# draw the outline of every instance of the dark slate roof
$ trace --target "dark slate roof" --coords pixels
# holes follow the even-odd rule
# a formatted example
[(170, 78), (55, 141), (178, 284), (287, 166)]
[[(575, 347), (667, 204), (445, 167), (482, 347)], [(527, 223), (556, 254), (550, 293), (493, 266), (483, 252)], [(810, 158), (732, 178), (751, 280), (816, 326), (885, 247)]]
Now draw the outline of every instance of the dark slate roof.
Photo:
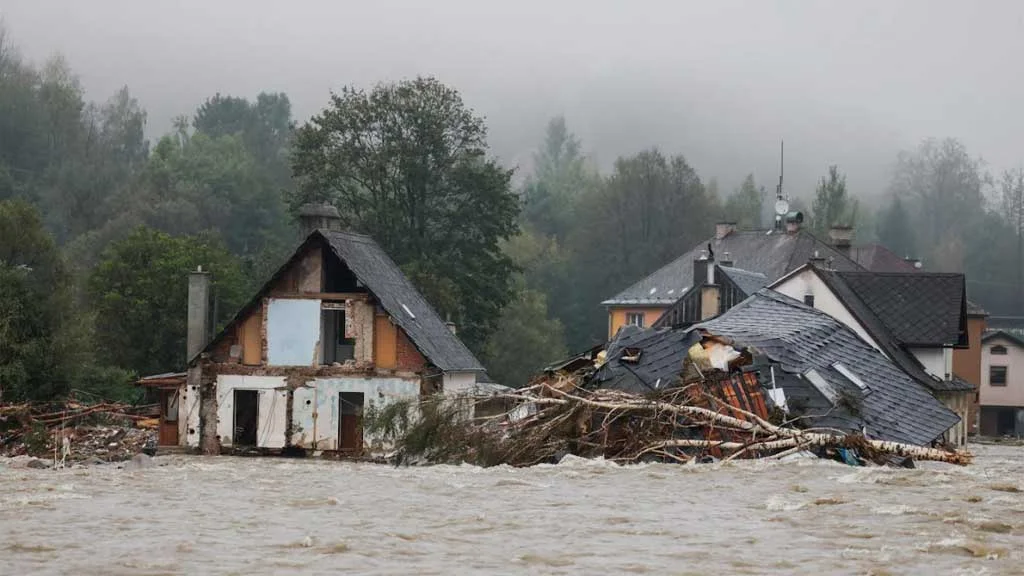
[(920, 270), (909, 261), (899, 256), (880, 244), (870, 244), (863, 246), (858, 246), (850, 248), (850, 257), (865, 269), (874, 272), (915, 272)]
[[(966, 340), (966, 318), (952, 302), (955, 298), (947, 294), (945, 303), (937, 302), (932, 306), (930, 300), (908, 301), (908, 294), (902, 294), (897, 285), (908, 284), (919, 287), (932, 282), (937, 283), (940, 288), (955, 292), (952, 287), (958, 283), (949, 279), (929, 280), (938, 276), (959, 277), (959, 290), (963, 292), (963, 275), (954, 275), (916, 272), (909, 274), (842, 273), (814, 268), (816, 272), (889, 357), (905, 371), (930, 389), (940, 392), (973, 390), (973, 386), (959, 379), (943, 380), (930, 375), (906, 348), (914, 345), (941, 346), (937, 343), (930, 344), (902, 340), (900, 335), (921, 335), (927, 328), (915, 332), (910, 326), (915, 322), (920, 322), (925, 326), (946, 326), (963, 321), (964, 336)], [(929, 315), (944, 315), (954, 317), (941, 320), (929, 319)], [(892, 287), (889, 301), (885, 301), (886, 294), (882, 287)], [(871, 276), (877, 277), (888, 276), (892, 278), (874, 281)], [(873, 304), (868, 304), (862, 297), (869, 297)], [(908, 309), (901, 309), (898, 303), (902, 303)], [(917, 290), (909, 289), (908, 293), (913, 294)]]
[[(736, 346), (748, 348), (776, 367), (773, 372), (766, 366), (761, 367), (762, 385), (770, 385), (773, 373), (776, 385), (785, 389), (787, 402), (794, 413), (810, 417), (813, 425), (851, 431), (866, 429), (869, 437), (915, 444), (926, 444), (939, 437), (959, 420), (956, 414), (944, 407), (920, 383), (833, 317), (765, 288), (718, 317), (687, 329), (644, 330), (633, 327), (623, 329), (608, 346), (608, 362), (595, 374), (592, 385), (643, 393), (673, 385), (677, 380), (689, 347), (700, 339), (701, 330), (731, 339)], [(834, 407), (802, 374), (813, 368), (845, 398), (857, 403), (855, 409), (842, 402)], [(870, 392), (866, 394), (833, 366), (841, 364), (869, 386)], [(622, 362), (620, 358), (625, 348), (643, 349), (636, 364)]]
[(692, 249), (603, 303), (607, 305), (670, 305), (682, 295), (683, 291), (693, 285), (693, 262), (710, 243), (717, 261), (725, 261), (727, 251), (729, 260), (740, 269), (764, 274), (770, 282), (799, 267), (817, 254), (821, 258), (833, 260), (833, 266), (840, 270), (861, 270), (858, 264), (806, 230), (790, 233), (760, 230), (756, 231), (735, 231), (720, 239), (711, 238), (700, 243)]
[[(869, 436), (919, 444), (925, 444), (937, 438), (959, 421), (959, 417), (935, 399), (923, 385), (860, 338), (852, 330), (829, 315), (766, 288), (721, 316), (696, 326), (717, 335), (726, 336), (742, 346), (752, 347), (780, 365), (783, 371), (799, 375), (813, 367), (835, 388), (860, 399), (860, 416), (867, 428)], [(838, 361), (867, 384), (871, 392), (863, 396), (858, 387), (832, 367)]]
[(451, 331), (394, 262), (370, 236), (349, 232), (315, 230), (307, 238), (246, 305), (242, 307), (220, 332), (200, 353), (190, 359), (190, 364), (203, 353), (208, 351), (255, 308), (275, 283), (298, 259), (303, 250), (312, 243), (326, 243), (377, 299), (395, 323), (402, 328), (426, 360), (445, 372), (473, 371), (483, 373), (483, 379), (489, 381), (484, 368), (457, 336)]
[(357, 233), (320, 230), (314, 233), (322, 235), (327, 241), (332, 250), (352, 271), (377, 299), (397, 325), (401, 327), (428, 361), (444, 371), (484, 371), (483, 367), (458, 337), (451, 331), (433, 308), (422, 296), (394, 262), (371, 237)]
[(924, 273), (827, 272), (832, 276), (846, 284), (858, 298), (855, 304), (863, 304), (880, 319), (889, 332), (899, 343), (909, 346), (963, 346), (967, 344), (965, 319), (966, 307), (964, 274), (954, 273)]
[(767, 285), (769, 282), (767, 277), (763, 273), (753, 272), (743, 269), (718, 265), (717, 269), (728, 277), (733, 283), (738, 288), (747, 296), (751, 295)]

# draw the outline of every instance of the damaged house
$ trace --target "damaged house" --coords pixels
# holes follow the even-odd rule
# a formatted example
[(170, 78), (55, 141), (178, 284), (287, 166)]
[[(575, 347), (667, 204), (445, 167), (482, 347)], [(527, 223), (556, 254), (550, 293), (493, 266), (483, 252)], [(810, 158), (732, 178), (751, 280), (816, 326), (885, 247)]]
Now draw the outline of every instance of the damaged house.
[(969, 348), (965, 275), (956, 273), (839, 271), (808, 263), (772, 284), (769, 288), (799, 300), (834, 317), (854, 331), (866, 342), (896, 364), (960, 417), (960, 422), (947, 433), (946, 440), (953, 445), (962, 446), (966, 441), (970, 407), (975, 397), (975, 387), (954, 373), (954, 350)]
[(692, 363), (694, 345), (704, 342), (711, 365), (727, 370), (738, 349), (754, 359), (711, 394), (726, 399), (728, 404), (765, 417), (768, 409), (781, 411), (788, 419), (799, 418), (808, 426), (858, 433), (872, 439), (925, 446), (942, 439), (945, 432), (959, 423), (958, 415), (934, 398), (929, 389), (842, 322), (804, 303), (764, 288), (721, 315), (689, 327), (653, 329), (625, 328), (608, 344), (606, 362), (596, 370), (587, 384), (587, 388), (609, 388), (637, 394), (656, 393), (682, 384), (684, 366)]
[(471, 390), (484, 375), (484, 368), (375, 241), (368, 236), (339, 230), (338, 212), (333, 207), (305, 207), (302, 217), (308, 236), (289, 259), (210, 342), (203, 341), (207, 330), (208, 276), (200, 270), (191, 274), (189, 300), (189, 363), (187, 379), (166, 395), (161, 422), (177, 421), (176, 439), (161, 432), (161, 442), (201, 448), (204, 453), (217, 453), (226, 448), (255, 448), (269, 450), (305, 449), (355, 455), (364, 452), (362, 417), (364, 410), (401, 399), (414, 399), (437, 392), (454, 393)]

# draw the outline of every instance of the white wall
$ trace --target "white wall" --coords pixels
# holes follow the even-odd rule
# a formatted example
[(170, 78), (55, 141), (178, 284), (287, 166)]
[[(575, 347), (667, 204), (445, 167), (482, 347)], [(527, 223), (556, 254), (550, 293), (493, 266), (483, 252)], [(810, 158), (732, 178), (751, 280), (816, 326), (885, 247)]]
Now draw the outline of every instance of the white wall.
[(234, 421), (234, 407), (233, 403), (235, 390), (255, 390), (259, 392), (258, 403), (257, 446), (263, 448), (284, 448), (286, 419), (287, 397), (285, 377), (225, 375), (217, 375), (217, 389), (218, 413), (217, 432), (222, 446), (231, 446), (233, 437)]
[(882, 351), (880, 347), (832, 291), (817, 275), (812, 269), (805, 269), (773, 287), (774, 290), (797, 300), (803, 302), (806, 295), (812, 295), (814, 299), (814, 307), (831, 316), (853, 330), (866, 342), (876, 349)]
[(477, 373), (473, 372), (448, 372), (443, 375), (443, 393), (448, 394), (458, 394), (468, 392), (475, 386), (476, 382)]
[[(340, 392), (359, 392), (364, 394), (364, 410), (370, 406), (378, 408), (400, 399), (418, 399), (420, 392), (419, 378), (379, 377), (370, 378), (360, 377), (343, 377), (339, 378), (318, 378), (293, 392), (293, 428), (292, 445), (319, 450), (338, 450), (340, 417)], [(372, 443), (374, 438), (364, 437), (364, 443)]]
[(270, 299), (268, 304), (267, 325), (267, 364), (278, 366), (308, 366), (317, 365), (320, 354), (321, 314), (321, 301), (316, 299)]
[(946, 379), (947, 361), (947, 353), (951, 359), (952, 349), (936, 348), (909, 348), (908, 350), (922, 365), (928, 373), (935, 376), (940, 379)]
[(199, 383), (201, 375), (201, 368), (197, 366), (189, 368), (186, 383), (179, 392), (179, 445), (193, 447), (198, 447), (200, 443), (200, 400)]

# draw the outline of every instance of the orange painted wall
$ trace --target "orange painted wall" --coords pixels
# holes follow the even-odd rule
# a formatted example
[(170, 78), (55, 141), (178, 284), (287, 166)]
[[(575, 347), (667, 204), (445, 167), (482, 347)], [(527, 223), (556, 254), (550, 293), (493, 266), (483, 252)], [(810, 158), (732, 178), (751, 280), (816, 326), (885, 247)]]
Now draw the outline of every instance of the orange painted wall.
[(644, 326), (649, 327), (668, 310), (668, 307), (629, 307), (617, 308), (613, 307), (609, 309), (609, 339), (613, 337), (619, 329), (626, 324), (626, 315), (629, 313), (644, 313)]
[[(969, 345), (969, 349), (953, 349), (953, 370), (954, 374), (973, 384), (980, 389), (982, 372), (982, 351), (981, 338), (985, 328), (986, 320), (984, 316), (969, 316), (967, 320), (967, 326)], [(969, 407), (968, 426), (969, 432), (973, 434), (977, 432), (978, 395), (976, 392)]]
[(241, 324), (239, 331), (240, 335), (239, 339), (242, 346), (242, 363), (248, 365), (260, 365), (262, 360), (262, 341), (261, 337), (262, 321), (262, 313), (260, 307), (257, 307)]
[(378, 368), (393, 369), (397, 366), (397, 341), (398, 329), (390, 320), (386, 315), (375, 315), (374, 336), (374, 363)]

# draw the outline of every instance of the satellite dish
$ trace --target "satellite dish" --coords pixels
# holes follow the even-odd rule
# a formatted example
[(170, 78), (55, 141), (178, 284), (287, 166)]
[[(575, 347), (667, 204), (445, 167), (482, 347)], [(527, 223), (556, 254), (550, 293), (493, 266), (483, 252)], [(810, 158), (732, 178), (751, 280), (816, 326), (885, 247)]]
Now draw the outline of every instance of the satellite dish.
[(781, 198), (776, 201), (775, 206), (775, 214), (781, 216), (786, 215), (789, 211), (789, 204), (787, 200)]

